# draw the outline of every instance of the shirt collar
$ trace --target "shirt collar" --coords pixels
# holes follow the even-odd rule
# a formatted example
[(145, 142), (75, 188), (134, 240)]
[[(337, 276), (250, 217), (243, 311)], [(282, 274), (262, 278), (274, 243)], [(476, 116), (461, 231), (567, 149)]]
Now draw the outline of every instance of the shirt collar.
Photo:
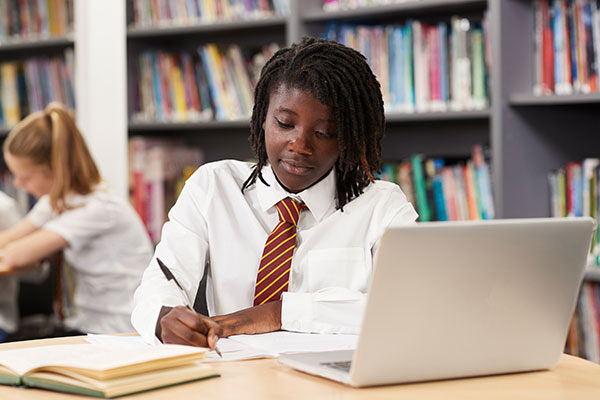
[(327, 176), (316, 184), (305, 190), (296, 194), (290, 193), (283, 188), (275, 177), (274, 172), (269, 164), (262, 169), (262, 175), (264, 179), (270, 186), (266, 186), (260, 179), (256, 179), (256, 186), (258, 201), (263, 212), (265, 212), (281, 200), (288, 197), (304, 202), (317, 221), (325, 217), (328, 211), (334, 202), (336, 194), (335, 189), (335, 172), (333, 168)]

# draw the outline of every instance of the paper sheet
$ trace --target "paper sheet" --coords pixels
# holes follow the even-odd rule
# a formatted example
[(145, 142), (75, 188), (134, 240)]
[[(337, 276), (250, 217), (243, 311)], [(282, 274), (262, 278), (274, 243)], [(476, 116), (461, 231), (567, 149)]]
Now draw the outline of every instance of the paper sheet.
[[(211, 362), (243, 360), (261, 358), (275, 358), (282, 354), (343, 350), (351, 350), (356, 348), (359, 335), (310, 334), (282, 331), (254, 335), (237, 335), (226, 338), (222, 338), (218, 341), (217, 345), (223, 356), (221, 359), (214, 351), (209, 352), (205, 361)], [(144, 342), (140, 336), (116, 336), (88, 334), (86, 338), (88, 342), (113, 348), (130, 349), (151, 345)]]

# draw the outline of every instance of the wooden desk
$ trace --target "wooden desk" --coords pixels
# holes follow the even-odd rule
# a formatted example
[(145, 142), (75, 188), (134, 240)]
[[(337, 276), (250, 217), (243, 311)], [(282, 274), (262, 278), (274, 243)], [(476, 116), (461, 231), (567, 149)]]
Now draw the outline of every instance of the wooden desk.
[[(220, 363), (212, 364), (221, 372), (222, 377), (124, 397), (120, 399), (147, 399), (151, 400), (168, 399), (301, 399), (305, 400), (330, 399), (342, 400), (365, 399), (373, 400), (386, 399), (433, 399), (494, 400), (498, 399), (583, 400), (600, 400), (600, 365), (564, 354), (555, 370), (496, 376), (360, 389), (353, 389), (338, 383), (292, 370), (271, 359)], [(34, 389), (24, 389), (0, 385), (0, 400), (20, 400), (91, 399), (86, 397)], [(84, 342), (83, 338), (77, 337), (2, 344), (0, 350), (19, 347)]]

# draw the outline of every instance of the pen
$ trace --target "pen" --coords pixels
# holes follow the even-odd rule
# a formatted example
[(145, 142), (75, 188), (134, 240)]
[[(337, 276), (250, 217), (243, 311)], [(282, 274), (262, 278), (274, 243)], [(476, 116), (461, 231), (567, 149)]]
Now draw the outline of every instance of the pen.
[[(156, 259), (161, 270), (165, 276), (167, 280), (174, 283), (183, 297), (185, 304), (187, 308), (193, 311), (193, 308), (183, 288), (179, 283), (166, 265), (157, 257)], [(215, 351), (222, 359), (222, 355), (217, 346), (215, 346)]]

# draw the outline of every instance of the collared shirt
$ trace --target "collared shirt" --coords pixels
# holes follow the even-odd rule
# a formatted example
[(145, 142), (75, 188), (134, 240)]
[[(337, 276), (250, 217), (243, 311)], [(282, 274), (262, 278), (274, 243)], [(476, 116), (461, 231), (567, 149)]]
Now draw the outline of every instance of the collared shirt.
[[(210, 315), (221, 315), (252, 307), (257, 272), (266, 239), (279, 220), (275, 204), (289, 195), (304, 202), (308, 208), (299, 216), (295, 249), (292, 261), (288, 291), (282, 295), (282, 328), (286, 330), (326, 333), (358, 333), (374, 256), (384, 230), (391, 224), (411, 224), (416, 220), (417, 213), (396, 184), (378, 181), (367, 186), (362, 194), (344, 206), (343, 210), (336, 210), (334, 171), (318, 183), (295, 195), (288, 193), (278, 182), (269, 166), (263, 168), (262, 174), (268, 186), (259, 179), (242, 193), (241, 187), (252, 172), (253, 163), (226, 160), (203, 165), (187, 182), (177, 202), (169, 213), (169, 220), (163, 227), (161, 240), (154, 254), (166, 264), (184, 289), (188, 302), (193, 303), (205, 268), (209, 268), (207, 294)], [(135, 307), (132, 317), (133, 326), (148, 342), (156, 342), (155, 327), (161, 306), (184, 305), (181, 292), (165, 279), (154, 258), (144, 273), (141, 285), (134, 294)]]
[(69, 328), (88, 333), (106, 333), (131, 332), (130, 314), (133, 308), (133, 293), (141, 281), (142, 274), (152, 256), (152, 244), (142, 222), (129, 203), (110, 193), (101, 186), (89, 195), (71, 195), (67, 197), (67, 205), (74, 207), (58, 215), (51, 207), (48, 195), (42, 196), (27, 216), (35, 226), (55, 232), (67, 241), (68, 245), (64, 250), (64, 257), (72, 269), (74, 286), (73, 307), (64, 322)]

